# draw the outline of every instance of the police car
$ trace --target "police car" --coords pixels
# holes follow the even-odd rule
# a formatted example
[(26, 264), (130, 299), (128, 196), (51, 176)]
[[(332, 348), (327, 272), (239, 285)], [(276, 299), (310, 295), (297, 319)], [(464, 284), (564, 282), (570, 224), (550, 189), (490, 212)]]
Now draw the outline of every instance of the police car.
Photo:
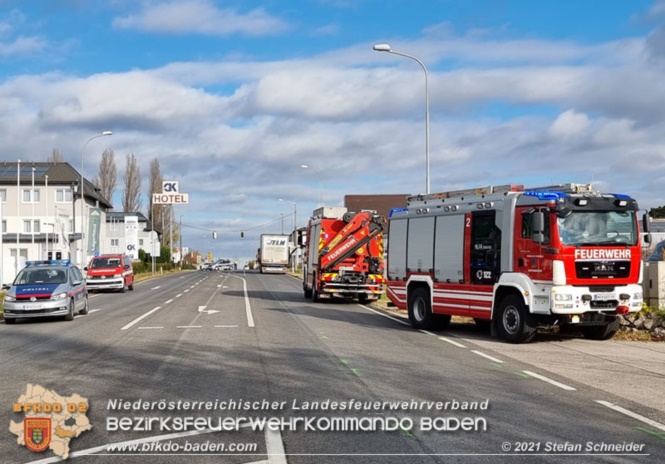
[(25, 268), (21, 270), (6, 294), (4, 300), (4, 319), (6, 324), (14, 324), (18, 318), (52, 317), (61, 317), (69, 321), (73, 320), (75, 312), (82, 315), (88, 314), (88, 290), (81, 271), (68, 260), (53, 260), (49, 261), (28, 261)]

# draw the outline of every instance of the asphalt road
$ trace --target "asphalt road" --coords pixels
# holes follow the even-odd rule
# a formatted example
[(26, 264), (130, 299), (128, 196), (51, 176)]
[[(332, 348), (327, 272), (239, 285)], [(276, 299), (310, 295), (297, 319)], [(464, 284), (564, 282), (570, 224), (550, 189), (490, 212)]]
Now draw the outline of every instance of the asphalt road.
[[(66, 397), (77, 394), (89, 400), (88, 416), (92, 429), (71, 440), (69, 461), (103, 463), (348, 463), (660, 462), (665, 445), (665, 412), (661, 399), (650, 404), (648, 396), (663, 396), (655, 388), (665, 373), (662, 349), (637, 347), (642, 364), (627, 362), (622, 344), (571, 339), (541, 339), (530, 345), (509, 346), (467, 326), (439, 333), (412, 330), (401, 319), (352, 303), (313, 303), (303, 298), (300, 282), (289, 276), (235, 273), (195, 272), (163, 277), (137, 284), (134, 291), (123, 294), (95, 294), (90, 301), (91, 312), (70, 322), (41, 320), (0, 327), (0, 422), (6, 430), (0, 437), (1, 462), (59, 462), (50, 450), (37, 454), (16, 443), (16, 436), (9, 432), (10, 421), (21, 422), (25, 414), (13, 412), (14, 404), (32, 383)], [(273, 420), (274, 429), (258, 427), (263, 418)], [(190, 418), (195, 422), (182, 431), (178, 425)], [(214, 430), (224, 418), (224, 427), (238, 430)], [(464, 404), (476, 405), (476, 409), (462, 410)], [(121, 451), (110, 447), (136, 446)], [(227, 448), (210, 451), (221, 443)]]

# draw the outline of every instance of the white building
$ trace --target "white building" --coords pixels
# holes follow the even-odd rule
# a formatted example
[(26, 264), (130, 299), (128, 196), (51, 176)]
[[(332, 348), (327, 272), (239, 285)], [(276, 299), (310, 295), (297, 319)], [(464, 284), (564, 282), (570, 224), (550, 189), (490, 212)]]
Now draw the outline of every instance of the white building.
[[(25, 261), (53, 258), (69, 259), (80, 265), (84, 255), (88, 258), (97, 254), (122, 251), (117, 247), (112, 247), (112, 238), (116, 238), (106, 215), (113, 206), (92, 183), (84, 179), (84, 203), (80, 197), (80, 174), (68, 163), (20, 162), (0, 162), (0, 217), (2, 221), (2, 230), (0, 252), (0, 282), (6, 284), (12, 282), (17, 272), (25, 266)], [(146, 218), (138, 212), (133, 215), (142, 217), (148, 225), (139, 223), (139, 239), (148, 240), (161, 235), (161, 231), (152, 230)], [(87, 246), (84, 254), (82, 239), (83, 221), (82, 208), (85, 212), (85, 224), (87, 233), (83, 233)]]

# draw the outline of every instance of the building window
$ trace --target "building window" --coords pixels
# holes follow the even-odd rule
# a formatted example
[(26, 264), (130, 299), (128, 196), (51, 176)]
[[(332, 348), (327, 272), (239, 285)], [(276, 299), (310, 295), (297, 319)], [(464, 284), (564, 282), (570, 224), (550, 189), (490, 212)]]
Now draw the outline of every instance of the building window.
[(71, 234), (75, 233), (75, 231), (73, 229), (73, 221), (71, 218), (69, 221), (68, 227)]
[(38, 220), (34, 220), (33, 228), (33, 232), (35, 233), (39, 233), (41, 232), (40, 227), (40, 221)]
[(40, 223), (38, 220), (34, 220), (34, 222), (30, 220), (24, 220), (23, 223), (23, 232), (26, 233), (40, 233)]
[(23, 189), (22, 193), (23, 203), (39, 203), (40, 201), (40, 190), (38, 189)]
[(2, 203), (6, 203), (7, 199), (7, 190), (3, 188), (4, 189), (0, 189), (0, 200)]
[(144, 240), (143, 239), (139, 239), (139, 246), (142, 247), (143, 247), (144, 243)]
[(72, 190), (70, 189), (59, 189), (57, 190), (56, 191), (56, 203), (71, 203), (72, 201)]
[(2, 220), (2, 233), (5, 234), (7, 233), (7, 222), (6, 220)]
[(119, 246), (119, 239), (111, 239), (111, 246), (116, 247), (114, 246)]

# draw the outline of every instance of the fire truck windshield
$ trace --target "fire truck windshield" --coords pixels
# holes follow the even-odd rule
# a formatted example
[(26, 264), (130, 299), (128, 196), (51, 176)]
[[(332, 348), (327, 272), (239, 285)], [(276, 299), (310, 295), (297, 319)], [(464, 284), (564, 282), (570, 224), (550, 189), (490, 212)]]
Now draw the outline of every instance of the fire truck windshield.
[(567, 218), (557, 218), (558, 231), (562, 244), (567, 245), (611, 245), (615, 244), (636, 245), (638, 236), (633, 212), (621, 211), (579, 211), (573, 211)]

